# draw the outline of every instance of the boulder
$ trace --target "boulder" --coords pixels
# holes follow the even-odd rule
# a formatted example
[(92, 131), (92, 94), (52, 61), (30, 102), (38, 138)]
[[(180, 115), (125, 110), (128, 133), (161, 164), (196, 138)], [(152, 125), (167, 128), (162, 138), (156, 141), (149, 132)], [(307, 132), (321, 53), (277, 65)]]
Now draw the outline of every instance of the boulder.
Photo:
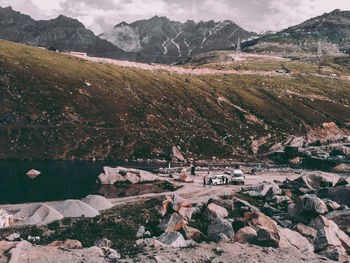
[(220, 236), (220, 234), (224, 234), (229, 238), (231, 238), (234, 233), (232, 225), (229, 221), (224, 219), (220, 217), (216, 217), (214, 221), (208, 226), (208, 230), (207, 232), (208, 238), (212, 239), (213, 240), (218, 240), (218, 239)]
[(258, 185), (246, 188), (246, 189), (243, 193), (251, 197), (264, 198), (271, 187), (278, 187), (278, 185), (276, 184), (263, 183)]
[(194, 209), (193, 209), (191, 204), (185, 199), (180, 196), (175, 194), (173, 198), (173, 210), (177, 212), (181, 215), (182, 215), (184, 219), (189, 220), (191, 219), (192, 215), (192, 213), (196, 210)]
[(181, 174), (179, 178), (180, 181), (184, 182), (189, 183), (193, 181), (189, 175), (185, 174)]
[(58, 247), (68, 249), (77, 249), (82, 248), (82, 245), (80, 241), (76, 240), (66, 239), (68, 240), (60, 241), (54, 241), (49, 244), (48, 245), (48, 246), (53, 247)]
[(145, 234), (146, 230), (144, 226), (141, 225), (138, 229), (138, 230), (136, 234), (136, 238), (142, 238)]
[(198, 229), (192, 227), (186, 226), (184, 226), (181, 230), (181, 232), (184, 236), (186, 239), (194, 240), (198, 240), (202, 234)]
[(277, 247), (279, 246), (280, 239), (279, 230), (275, 221), (274, 221), (270, 218), (259, 212), (248, 212), (244, 214), (244, 220), (246, 224), (246, 225), (250, 226), (256, 230), (257, 231), (258, 239), (258, 243), (264, 246), (268, 246)]
[(332, 173), (328, 173), (319, 171), (312, 171), (314, 172), (309, 172), (296, 179), (292, 181), (285, 181), (284, 183), (284, 187), (294, 189), (303, 188), (315, 190), (319, 189), (323, 187), (331, 187), (336, 185), (340, 178), (340, 176), (336, 174)]
[(303, 161), (304, 160), (300, 157), (296, 157), (294, 158), (290, 160), (289, 159), (289, 164), (294, 165), (301, 165)]
[(301, 223), (298, 223), (298, 224), (294, 226), (293, 230), (296, 231), (306, 238), (309, 242), (313, 244), (317, 237), (317, 230), (316, 230), (313, 228), (305, 225)]
[(248, 211), (253, 212), (259, 212), (259, 209), (257, 207), (253, 206), (248, 202), (244, 200), (240, 199), (236, 197), (232, 197), (233, 204), (233, 208), (231, 208), (232, 210), (245, 213), (246, 212)]
[(98, 181), (102, 184), (109, 184), (111, 185), (117, 182), (127, 182), (136, 183), (148, 181), (153, 181), (157, 179), (156, 175), (150, 172), (142, 170), (120, 167), (113, 168), (105, 166), (103, 169), (104, 169), (104, 173), (100, 174), (98, 177)]
[(187, 200), (176, 194), (175, 194), (173, 198), (173, 210), (177, 212), (182, 208), (192, 208), (192, 206)]
[(154, 209), (158, 214), (158, 215), (162, 216), (162, 217), (166, 215), (168, 211), (170, 206), (173, 202), (171, 198), (167, 195), (163, 195), (153, 198), (161, 203), (160, 204), (155, 206)]
[(89, 205), (99, 211), (105, 210), (110, 208), (114, 206), (109, 200), (102, 196), (98, 195), (89, 195), (84, 198), (81, 200), (85, 203)]
[(243, 244), (247, 243), (252, 244), (256, 244), (257, 242), (257, 231), (251, 227), (247, 226), (240, 229), (235, 233), (234, 237), (234, 241)]
[(8, 214), (5, 210), (1, 209), (0, 210), (0, 228), (8, 227), (13, 224), (13, 216)]
[(343, 231), (349, 235), (350, 235), (350, 209), (346, 210), (336, 211), (334, 211), (326, 215), (327, 219), (334, 221), (342, 231)]
[(219, 243), (226, 243), (230, 242), (230, 238), (228, 238), (225, 234), (221, 233), (220, 233), (217, 238), (216, 241)]
[(340, 186), (324, 189), (319, 190), (317, 194), (320, 198), (326, 198), (334, 201), (341, 205), (345, 205), (350, 206), (350, 200), (349, 195), (350, 197), (350, 185), (342, 185), (344, 186)]
[(88, 217), (94, 217), (98, 215), (99, 215), (99, 213), (96, 209), (85, 203), (79, 200), (66, 200), (56, 205), (55, 209), (60, 212), (63, 216), (68, 217), (79, 217), (83, 216)]
[(173, 213), (172, 215), (169, 215), (162, 219), (158, 227), (161, 231), (167, 232), (172, 231), (178, 231), (183, 227), (187, 225), (187, 221), (185, 221), (181, 215), (177, 213)]
[(279, 196), (277, 195), (270, 201), (274, 201), (273, 202), (280, 205), (285, 205), (283, 204), (287, 205), (291, 200), (288, 196)]
[(106, 262), (105, 256), (101, 248), (94, 247), (78, 249), (73, 250), (59, 247), (45, 246), (33, 245), (27, 241), (20, 241), (7, 253), (7, 257), (0, 259), (1, 262), (21, 263), (24, 262), (47, 263), (52, 262), (83, 262), (81, 261), (98, 263), (99, 262)]
[(233, 200), (227, 199), (223, 199), (219, 197), (215, 197), (215, 198), (209, 200), (208, 203), (213, 203), (217, 205), (226, 209), (231, 212), (236, 209), (234, 209), (234, 204)]
[(102, 248), (110, 248), (112, 245), (112, 241), (108, 239), (104, 238), (101, 239), (94, 242), (94, 246)]
[(11, 241), (15, 241), (20, 239), (20, 234), (16, 233), (14, 233), (6, 237), (6, 240)]
[(339, 229), (337, 225), (332, 221), (323, 216), (319, 216), (310, 222), (309, 226), (317, 230), (317, 234), (316, 239), (314, 243), (315, 250), (318, 251), (333, 247), (343, 247), (347, 253), (350, 253), (350, 237), (346, 235), (343, 231)]
[(348, 262), (349, 258), (344, 248), (340, 247), (329, 247), (319, 253), (320, 255), (325, 257), (334, 261), (344, 262)]
[(273, 200), (276, 196), (282, 194), (282, 191), (277, 184), (270, 187), (270, 188), (267, 192), (265, 198), (265, 200), (269, 201)]
[(348, 172), (350, 171), (350, 165), (345, 164), (341, 163), (343, 164), (340, 164), (332, 168), (332, 171), (335, 172), (341, 173)]
[(54, 221), (63, 219), (64, 216), (58, 211), (51, 207), (45, 204), (36, 203), (34, 204), (27, 205), (14, 215), (14, 220), (18, 222), (18, 224), (23, 225), (43, 225), (48, 224)]
[(350, 185), (350, 178), (348, 177), (343, 177), (337, 182), (336, 186)]
[(37, 176), (41, 174), (41, 172), (34, 169), (32, 169), (26, 173), (27, 176), (32, 179), (36, 178)]
[(299, 147), (299, 148), (303, 147), (305, 139), (302, 137), (296, 137), (290, 142), (289, 146), (294, 147)]
[(328, 211), (338, 210), (340, 207), (341, 206), (337, 203), (331, 200), (326, 200), (325, 203), (327, 207)]
[(159, 236), (157, 240), (162, 244), (160, 245), (174, 247), (176, 248), (187, 247), (187, 244), (184, 238), (181, 233), (172, 231), (171, 231), (163, 233), (161, 236)]
[(213, 203), (210, 203), (207, 207), (205, 211), (206, 217), (209, 220), (213, 220), (218, 217), (224, 218), (228, 217), (228, 211), (224, 208)]
[(185, 161), (185, 159), (179, 148), (177, 146), (173, 146), (170, 153), (170, 157), (174, 162), (178, 161), (183, 162)]
[(306, 194), (302, 196), (301, 196), (296, 200), (296, 204), (297, 214), (300, 215), (311, 215), (311, 216), (323, 214), (327, 213), (328, 211), (326, 204), (319, 198), (316, 195), (312, 194)]
[(287, 228), (280, 228), (279, 234), (280, 236), (279, 248), (288, 248), (293, 247), (299, 250), (314, 252), (314, 248), (312, 244), (303, 236), (297, 232), (291, 230)]

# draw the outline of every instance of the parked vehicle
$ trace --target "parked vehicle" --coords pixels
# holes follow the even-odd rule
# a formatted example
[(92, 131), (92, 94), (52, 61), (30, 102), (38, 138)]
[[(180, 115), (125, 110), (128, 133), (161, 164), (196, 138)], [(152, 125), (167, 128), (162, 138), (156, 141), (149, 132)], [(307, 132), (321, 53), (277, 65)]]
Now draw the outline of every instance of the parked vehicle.
[(208, 184), (217, 185), (219, 185), (228, 184), (229, 182), (230, 181), (228, 176), (226, 175), (215, 175), (209, 178), (211, 179), (208, 180)]
[(242, 170), (240, 169), (233, 169), (231, 175), (231, 180), (232, 184), (240, 184), (244, 185), (245, 183), (245, 176)]

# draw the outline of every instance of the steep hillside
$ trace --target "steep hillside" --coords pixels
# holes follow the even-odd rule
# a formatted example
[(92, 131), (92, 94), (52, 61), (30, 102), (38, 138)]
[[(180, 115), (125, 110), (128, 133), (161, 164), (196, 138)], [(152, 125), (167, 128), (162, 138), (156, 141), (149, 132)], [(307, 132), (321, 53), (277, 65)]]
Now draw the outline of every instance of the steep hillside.
[(231, 49), (235, 48), (239, 40), (244, 41), (257, 35), (254, 33), (248, 32), (231, 21), (227, 21), (217, 22), (211, 21), (195, 23), (194, 21), (188, 21), (184, 23), (169, 20), (165, 17), (160, 17), (156, 16), (150, 19), (137, 21), (130, 24), (124, 22), (117, 25), (111, 30), (100, 35), (100, 37), (108, 40), (127, 52), (137, 52), (138, 56), (137, 60), (143, 62), (155, 62), (168, 63), (179, 62), (199, 53), (217, 50)]
[(277, 33), (262, 37), (262, 38), (246, 43), (244, 48), (246, 51), (264, 53), (277, 53), (288, 57), (303, 58), (312, 55), (333, 55), (343, 53), (350, 53), (350, 11), (346, 11), (334, 10), (334, 11), (308, 20), (298, 25), (290, 27), (287, 29)]
[(52, 47), (61, 50), (86, 52), (91, 55), (103, 57), (109, 57), (121, 59), (134, 59), (134, 55), (125, 52), (107, 41), (101, 39), (94, 35), (92, 31), (86, 29), (84, 25), (77, 20), (66, 17), (61, 15), (54, 19), (48, 20), (37, 21), (28, 16), (15, 11), (11, 7), (5, 8), (0, 8), (0, 39), (3, 39), (35, 46), (41, 46), (47, 48), (51, 48)]
[(304, 134), (311, 128), (320, 126), (324, 122), (334, 121), (342, 129), (350, 123), (350, 81), (336, 78), (327, 78), (304, 74), (299, 74), (288, 76), (276, 76), (228, 74), (180, 75), (162, 70), (145, 70), (91, 62), (78, 58), (6, 41), (0, 41), (0, 159), (34, 158), (39, 159), (66, 159), (111, 158), (115, 159), (134, 158), (165, 158), (173, 145), (178, 145), (187, 157), (208, 158), (214, 156), (244, 160), (254, 157), (255, 152), (263, 153), (273, 145), (291, 135)]

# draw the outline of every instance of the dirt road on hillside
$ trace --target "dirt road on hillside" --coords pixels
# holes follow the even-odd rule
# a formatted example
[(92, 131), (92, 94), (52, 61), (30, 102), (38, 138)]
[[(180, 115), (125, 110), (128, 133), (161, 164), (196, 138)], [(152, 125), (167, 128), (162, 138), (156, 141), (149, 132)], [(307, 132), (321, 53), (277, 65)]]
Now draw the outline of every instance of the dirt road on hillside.
[(73, 55), (82, 59), (98, 63), (103, 63), (110, 64), (122, 67), (134, 68), (153, 71), (157, 71), (161, 70), (176, 74), (185, 75), (223, 75), (227, 74), (246, 75), (257, 75), (275, 77), (290, 77), (295, 75), (312, 76), (325, 78), (338, 79), (350, 81), (350, 76), (331, 76), (312, 73), (291, 72), (287, 73), (282, 73), (274, 71), (263, 71), (241, 70), (220, 70), (208, 68), (185, 68), (177, 66), (164, 65), (158, 64), (150, 64), (111, 59), (107, 58), (93, 57)]

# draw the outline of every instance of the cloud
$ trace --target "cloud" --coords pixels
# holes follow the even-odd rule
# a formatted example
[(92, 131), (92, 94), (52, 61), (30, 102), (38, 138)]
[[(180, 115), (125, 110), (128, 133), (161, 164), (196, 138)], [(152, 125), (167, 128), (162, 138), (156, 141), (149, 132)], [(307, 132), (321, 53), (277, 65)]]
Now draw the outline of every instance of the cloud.
[(191, 19), (196, 21), (205, 20), (232, 20), (246, 29), (258, 31), (267, 30), (279, 30), (300, 23), (309, 18), (323, 14), (325, 12), (329, 12), (337, 8), (344, 10), (350, 10), (350, 0), (344, 0), (257, 0), (151, 0), (49, 0), (0, 0), (0, 5), (4, 7), (11, 5), (14, 9), (30, 15), (36, 19), (47, 19), (55, 17), (62, 14), (78, 19), (97, 34), (123, 21), (130, 22), (142, 19), (147, 19), (155, 15), (162, 16), (166, 16), (170, 19), (180, 21), (184, 21)]

